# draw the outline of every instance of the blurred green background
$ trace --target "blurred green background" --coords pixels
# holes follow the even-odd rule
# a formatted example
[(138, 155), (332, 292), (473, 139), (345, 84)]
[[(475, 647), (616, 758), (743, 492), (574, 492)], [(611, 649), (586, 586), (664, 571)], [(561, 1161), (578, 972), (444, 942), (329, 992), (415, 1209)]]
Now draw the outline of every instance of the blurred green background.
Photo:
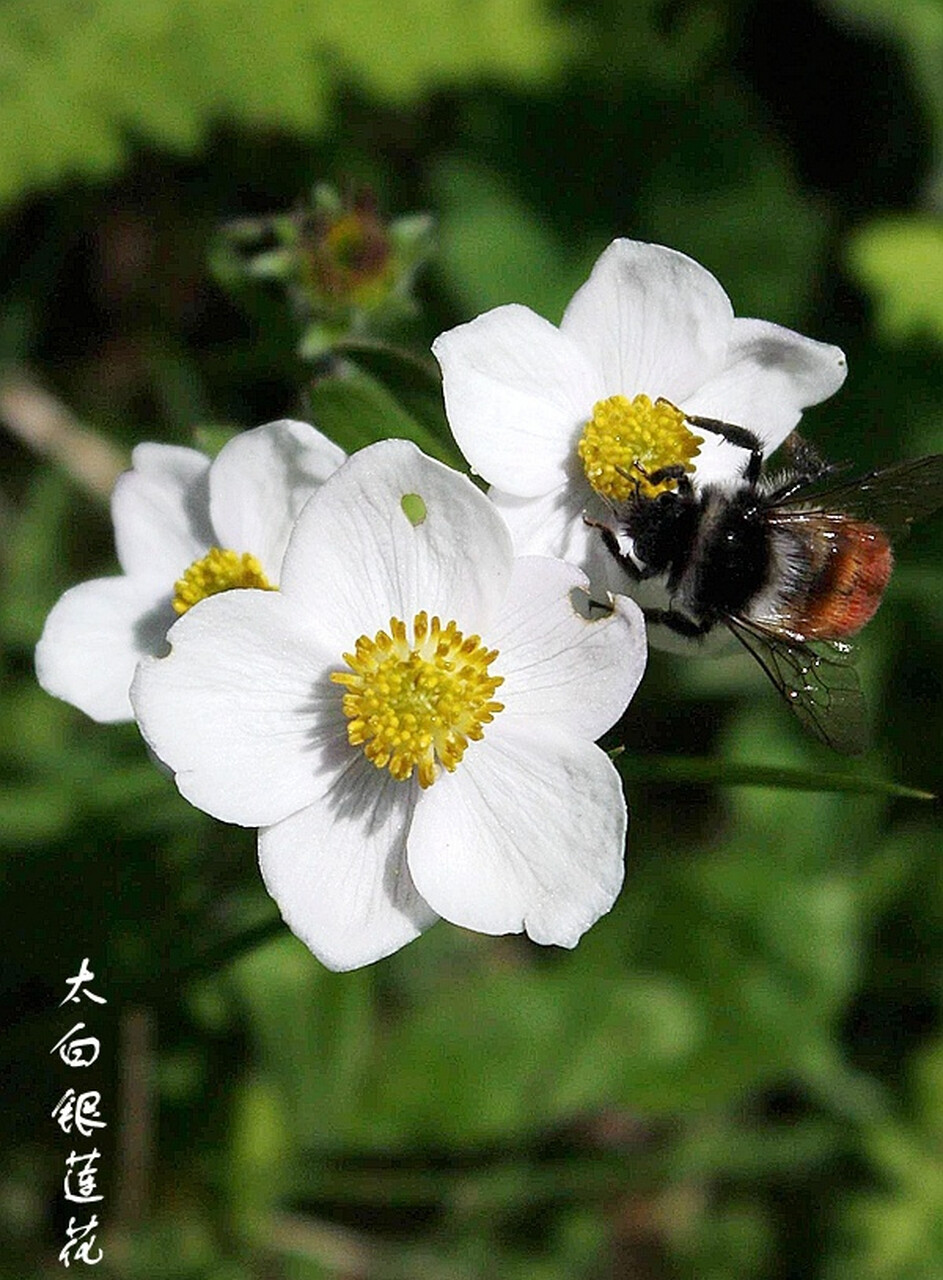
[[(632, 824), (626, 888), (573, 954), (439, 926), (397, 956), (361, 973), (328, 974), (277, 921), (257, 873), (252, 836), (191, 811), (149, 761), (133, 728), (99, 727), (35, 687), (31, 654), (46, 612), (68, 584), (116, 570), (105, 494), (112, 472), (139, 439), (191, 443), (195, 426), (246, 426), (311, 411), (341, 438), (346, 418), (310, 385), (290, 307), (272, 288), (224, 295), (206, 265), (220, 223), (292, 208), (316, 180), (372, 189), (387, 216), (428, 210), (437, 218), (438, 251), (416, 285), (422, 310), (393, 336), (421, 353), (438, 331), (499, 302), (523, 301), (555, 320), (598, 253), (615, 234), (659, 241), (692, 254), (722, 280), (739, 314), (770, 318), (846, 348), (851, 376), (838, 397), (806, 415), (804, 429), (826, 455), (866, 468), (943, 449), (943, 11), (941, 0), (591, 0), (57, 0), (0, 1), (0, 555), (0, 845), (3, 869), (3, 1105), (0, 1140), (0, 1276), (56, 1277), (70, 1211), (61, 1188), (70, 1141), (49, 1116), (73, 1076), (50, 1049), (78, 1017), (102, 1038), (102, 1057), (81, 1084), (102, 1091), (100, 1276), (170, 1280), (473, 1280), (478, 1277), (614, 1280), (931, 1280), (943, 1276), (943, 888), (939, 804), (846, 793), (710, 785), (667, 777), (661, 756), (789, 766), (940, 788), (943, 646), (943, 519), (922, 526), (904, 549), (886, 603), (864, 638), (860, 665), (875, 721), (875, 748), (851, 766), (803, 737), (747, 656), (690, 663), (658, 654), (625, 722)], [(441, 410), (402, 378), (380, 383), (402, 410), (441, 432)], [(108, 1004), (57, 1009), (84, 955)]]

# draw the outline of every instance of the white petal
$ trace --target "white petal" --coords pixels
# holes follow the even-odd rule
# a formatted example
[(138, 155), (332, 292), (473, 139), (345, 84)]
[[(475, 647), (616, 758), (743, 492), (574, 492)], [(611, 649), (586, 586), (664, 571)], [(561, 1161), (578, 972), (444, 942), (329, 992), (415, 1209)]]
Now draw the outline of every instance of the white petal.
[(617, 772), (602, 751), (545, 721), (528, 726), (533, 732), (503, 731), (471, 745), (455, 773), (440, 778), (419, 798), (408, 840), (408, 861), (417, 889), (434, 910), (456, 924), (490, 934), (526, 931), (535, 942), (570, 947), (612, 904), (622, 883), (627, 813)]
[(558, 487), (567, 477), (567, 465), (581, 430), (604, 391), (593, 365), (566, 335), (524, 306), (502, 306), (438, 336), (432, 348), (442, 368), (446, 412), (455, 439), (474, 471), (506, 492), (529, 498)]
[(692, 427), (693, 432), (701, 438), (698, 455), (693, 459), (695, 470), (691, 478), (696, 489), (701, 489), (707, 484), (720, 485), (726, 488), (735, 487), (742, 480), (750, 458), (750, 451), (731, 444), (718, 435), (697, 427)]
[(517, 555), (537, 555), (557, 557), (581, 566), (587, 557), (594, 533), (581, 517), (592, 494), (589, 484), (576, 481), (557, 488), (546, 494), (533, 498), (519, 497), (491, 487), (488, 495), (508, 525)]
[(348, 970), (369, 964), (401, 948), (439, 919), (416, 892), (405, 859), (406, 836), (416, 792), (412, 784), (398, 783), (362, 758), (340, 780), (333, 793), (284, 821), (260, 832), (259, 851), (263, 878), (290, 929), (332, 970)]
[(290, 420), (279, 420), (238, 435), (225, 445), (209, 469), (210, 511), (219, 546), (256, 555), (273, 585), (278, 583), (284, 553), (293, 524), (303, 506), (315, 489), (345, 461), (346, 453), (311, 425)]
[[(747, 427), (758, 436), (767, 455), (777, 448), (799, 421), (802, 409), (825, 400), (839, 389), (848, 373), (844, 353), (837, 347), (822, 343), (771, 323), (750, 319), (736, 319), (724, 368), (678, 405), (688, 412)], [(701, 473), (700, 457), (696, 462)]]
[(351, 755), (341, 706), (342, 690), (328, 679), (329, 670), (338, 666), (324, 651), (304, 620), (278, 592), (235, 590), (209, 597), (188, 611), (168, 634), (172, 649), (166, 658), (144, 660), (132, 685), (131, 700), (144, 737), (157, 756), (175, 772), (178, 789), (194, 805), (219, 818), (251, 827), (278, 822), (321, 796)]
[(646, 394), (653, 398), (664, 397), (676, 403), (692, 393), (704, 380), (722, 368), (733, 318), (732, 304), (716, 279), (690, 257), (661, 246), (621, 239), (613, 242), (598, 259), (588, 280), (573, 297), (561, 322), (561, 330), (576, 342), (603, 377), (606, 396)]
[(608, 568), (611, 557), (605, 547), (596, 524), (613, 522), (612, 508), (583, 481), (579, 480), (548, 495), (532, 499), (516, 498), (492, 487), (488, 495), (508, 525), (517, 555), (538, 555), (559, 558), (582, 569), (595, 587), (604, 592), (609, 582)]
[(612, 613), (589, 620), (575, 609), (571, 592), (584, 593), (589, 585), (584, 574), (559, 560), (528, 556), (516, 561), (505, 605), (486, 640), (500, 650), (490, 670), (505, 677), (495, 696), (506, 708), (497, 715), (502, 722), (513, 717), (551, 717), (575, 735), (596, 740), (618, 720), (637, 689), (644, 670), (647, 652), (644, 620), (638, 607), (624, 596), (615, 597)]
[(203, 556), (214, 541), (209, 515), (208, 485), (209, 460), (196, 450), (175, 446), (146, 443), (137, 446), (132, 453), (132, 469), (119, 477), (112, 495), (112, 513), (119, 562), (126, 573), (142, 573), (165, 578), (168, 593), (172, 593), (174, 582), (193, 561)]
[[(291, 538), (282, 571), (282, 592), (296, 602), (337, 655), (350, 650), (361, 633), (372, 636), (395, 616), (409, 624), (420, 609), (456, 624), (467, 633), (482, 631), (505, 594), (513, 557), (510, 534), (492, 504), (467, 478), (422, 454), (411, 442), (390, 439), (360, 450), (317, 491), (299, 518)], [(404, 495), (419, 495), (425, 507), (425, 517), (414, 525), (401, 507)]]
[(104, 723), (128, 721), (134, 718), (128, 693), (139, 658), (166, 650), (165, 636), (176, 617), (163, 583), (152, 578), (119, 576), (81, 583), (65, 592), (48, 615), (35, 655), (37, 677), (41, 686), (49, 693), (72, 704), (97, 721)]

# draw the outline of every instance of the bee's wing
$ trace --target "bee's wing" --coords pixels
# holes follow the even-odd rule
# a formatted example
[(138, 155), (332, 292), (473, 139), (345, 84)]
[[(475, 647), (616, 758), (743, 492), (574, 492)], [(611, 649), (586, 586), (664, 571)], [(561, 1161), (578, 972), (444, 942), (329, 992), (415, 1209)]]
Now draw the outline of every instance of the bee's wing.
[(726, 619), (728, 628), (756, 659), (800, 722), (820, 741), (842, 754), (860, 754), (868, 746), (869, 734), (865, 704), (856, 672), (850, 664), (852, 653), (850, 646), (828, 642), (804, 642), (772, 629), (741, 618)]
[(825, 480), (804, 485), (775, 507), (786, 512), (795, 507), (806, 508), (812, 506), (829, 514), (841, 513), (873, 522), (879, 526), (894, 540), (905, 536), (914, 521), (928, 516), (943, 506), (943, 453), (906, 462), (849, 480), (831, 481)]

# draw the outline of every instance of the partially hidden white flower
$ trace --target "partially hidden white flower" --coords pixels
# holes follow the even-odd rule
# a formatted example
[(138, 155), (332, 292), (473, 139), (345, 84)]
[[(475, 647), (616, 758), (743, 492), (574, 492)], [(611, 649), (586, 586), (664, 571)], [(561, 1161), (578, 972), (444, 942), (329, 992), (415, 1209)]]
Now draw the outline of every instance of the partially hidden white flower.
[(120, 575), (85, 582), (66, 591), (49, 613), (35, 655), (37, 677), (44, 690), (70, 703), (101, 723), (133, 719), (128, 693), (139, 658), (166, 652), (165, 634), (181, 614), (206, 595), (233, 587), (277, 587), (291, 526), (309, 495), (346, 459), (344, 452), (309, 424), (283, 419), (237, 435), (227, 443), (213, 461), (195, 449), (152, 443), (134, 448), (131, 469), (118, 478), (111, 503)]
[(570, 947), (613, 902), (622, 882), (626, 812), (617, 771), (594, 741), (618, 719), (641, 679), (646, 653), (643, 621), (634, 603), (618, 597), (610, 614), (589, 622), (571, 598), (587, 584), (581, 571), (554, 558), (515, 558), (508, 530), (492, 504), (471, 482), (401, 440), (389, 440), (362, 449), (317, 491), (298, 519), (285, 556), (279, 592), (231, 592), (208, 599), (172, 628), (170, 656), (142, 661), (130, 693), (142, 732), (190, 802), (221, 819), (258, 828), (263, 879), (291, 929), (333, 970), (353, 969), (396, 951), (440, 917), (489, 935), (525, 930), (534, 941)]
[(728, 297), (713, 275), (687, 256), (666, 247), (620, 239), (609, 245), (567, 307), (559, 328), (520, 305), (503, 305), (440, 335), (432, 346), (442, 368), (446, 410), (455, 439), (474, 470), (492, 485), (491, 496), (510, 525), (518, 554), (554, 554), (609, 577), (598, 533), (583, 517), (612, 524), (612, 504), (624, 499), (636, 459), (650, 473), (670, 463), (686, 464), (695, 487), (734, 480), (743, 473), (745, 451), (697, 427), (697, 437), (683, 425), (687, 413), (749, 428), (769, 455), (795, 427), (803, 409), (833, 395), (847, 375), (842, 351), (766, 321), (735, 317)]

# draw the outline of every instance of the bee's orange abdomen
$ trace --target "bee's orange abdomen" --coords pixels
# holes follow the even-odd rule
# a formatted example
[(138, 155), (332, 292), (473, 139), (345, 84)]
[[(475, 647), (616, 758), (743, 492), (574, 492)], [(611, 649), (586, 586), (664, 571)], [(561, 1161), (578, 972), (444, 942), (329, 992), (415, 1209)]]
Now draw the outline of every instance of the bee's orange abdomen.
[(806, 597), (803, 612), (803, 630), (807, 638), (841, 640), (854, 635), (871, 619), (879, 607), (893, 567), (893, 556), (888, 538), (880, 528), (871, 524), (845, 519), (830, 532), (827, 549)]

